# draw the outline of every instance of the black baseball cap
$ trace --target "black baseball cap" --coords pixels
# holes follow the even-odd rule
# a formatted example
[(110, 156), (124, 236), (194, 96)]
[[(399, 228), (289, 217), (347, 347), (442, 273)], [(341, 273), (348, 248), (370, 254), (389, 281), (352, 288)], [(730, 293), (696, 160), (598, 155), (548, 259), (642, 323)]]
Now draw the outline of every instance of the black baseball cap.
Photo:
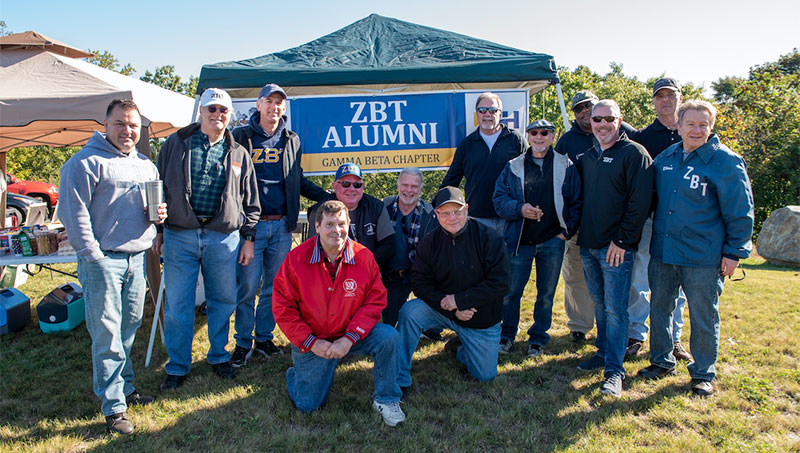
[(434, 206), (438, 209), (443, 205), (447, 203), (457, 203), (463, 206), (466, 206), (466, 202), (464, 196), (462, 192), (459, 188), (451, 186), (447, 186), (440, 189), (437, 193), (434, 199)]

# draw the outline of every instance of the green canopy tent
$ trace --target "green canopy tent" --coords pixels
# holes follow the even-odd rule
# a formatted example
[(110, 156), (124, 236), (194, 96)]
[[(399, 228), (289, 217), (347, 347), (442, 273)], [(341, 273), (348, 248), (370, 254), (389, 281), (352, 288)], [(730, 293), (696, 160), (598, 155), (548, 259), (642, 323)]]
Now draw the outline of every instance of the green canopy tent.
[(373, 14), (339, 30), (298, 47), (250, 59), (204, 65), (199, 78), (198, 93), (209, 87), (224, 88), (235, 98), (255, 98), (264, 83), (276, 83), (283, 87), (289, 96), (365, 93), (391, 93), (407, 91), (430, 91), (484, 89), (527, 89), (530, 96), (554, 84), (556, 88), (565, 125), (569, 127), (553, 56), (517, 49), (451, 32)]

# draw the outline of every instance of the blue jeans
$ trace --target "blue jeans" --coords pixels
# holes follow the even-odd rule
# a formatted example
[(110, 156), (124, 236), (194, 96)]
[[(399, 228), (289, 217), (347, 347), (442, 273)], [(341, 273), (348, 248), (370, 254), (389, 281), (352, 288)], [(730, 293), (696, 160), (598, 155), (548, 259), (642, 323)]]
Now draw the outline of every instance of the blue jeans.
[[(235, 337), (237, 345), (250, 349), (254, 338), (259, 342), (272, 340), (275, 322), (272, 310), (272, 296), (273, 280), (292, 244), (292, 237), (284, 218), (278, 220), (258, 221), (254, 247), (254, 259), (246, 266), (236, 265), (236, 284), (237, 306), (235, 312)], [(260, 289), (257, 307), (255, 305), (255, 297), (260, 285)]]
[(648, 264), (650, 260), (650, 255), (649, 251), (652, 233), (653, 223), (652, 218), (648, 217), (644, 224), (640, 241), (632, 263), (631, 282), (628, 304), (629, 325), (628, 338), (643, 341), (647, 339), (649, 328), (646, 322), (650, 314), (650, 287), (648, 279)]
[(455, 331), (462, 343), (457, 352), (457, 360), (466, 366), (469, 373), (477, 380), (482, 382), (491, 381), (497, 375), (497, 363), (500, 334), (500, 323), (485, 329), (477, 329), (464, 327), (434, 310), (420, 299), (414, 299), (405, 303), (400, 312), (397, 330), (400, 334), (400, 349), (398, 354), (399, 366), (398, 384), (402, 387), (407, 387), (411, 385), (411, 378), (410, 373), (413, 354), (419, 341), (420, 333), (425, 330), (436, 328), (447, 328)]
[(238, 255), (239, 232), (223, 233), (204, 228), (189, 230), (165, 228), (163, 251), (165, 290), (164, 316), (166, 349), (169, 355), (169, 361), (165, 368), (168, 375), (186, 376), (190, 371), (192, 343), (194, 331), (195, 296), (198, 274), (202, 270), (207, 310), (207, 325), (210, 347), (207, 356), (208, 362), (213, 365), (229, 361), (231, 355), (225, 350), (228, 340), (230, 317), (236, 307), (236, 263)]
[(84, 291), (85, 313), (87, 328), (92, 340), (93, 390), (101, 401), (101, 408), (104, 415), (108, 416), (126, 411), (126, 396), (136, 391), (132, 383), (134, 376), (131, 350), (136, 332), (142, 321), (145, 294), (146, 290), (144, 252), (132, 254), (106, 251), (103, 258), (91, 263), (78, 254), (78, 277)]
[(673, 313), (673, 320), (672, 324), (673, 328), (673, 344), (681, 341), (682, 328), (684, 324), (683, 315), (683, 311), (685, 307), (686, 303), (686, 297), (682, 287), (680, 288), (676, 302), (676, 307)]
[[(317, 356), (312, 352), (302, 353), (292, 344), (293, 366), (286, 371), (287, 390), (292, 401), (300, 412), (312, 412), (324, 404), (329, 395), (338, 361), (337, 359), (328, 359)], [(373, 400), (385, 405), (400, 402), (401, 392), (397, 382), (397, 349), (399, 345), (397, 330), (388, 325), (379, 323), (374, 326), (369, 335), (353, 345), (349, 354), (368, 355), (373, 358), (373, 371), (374, 385)]]
[(652, 291), (651, 310), (650, 360), (652, 364), (667, 368), (675, 367), (676, 360), (673, 355), (672, 318), (679, 290), (682, 286), (688, 302), (691, 326), (690, 347), (694, 361), (687, 367), (692, 378), (710, 381), (715, 378), (715, 364), (718, 352), (720, 321), (718, 307), (718, 299), (723, 289), (723, 281), (719, 275), (719, 268), (678, 266), (665, 264), (656, 259), (652, 259), (649, 266)]
[(587, 285), (594, 304), (597, 329), (597, 337), (595, 344), (598, 349), (597, 355), (605, 359), (605, 375), (609, 376), (613, 374), (620, 373), (624, 376), (623, 360), (628, 338), (628, 297), (631, 279), (631, 271), (634, 255), (633, 251), (625, 251), (623, 263), (616, 267), (612, 267), (606, 260), (607, 246), (600, 249), (593, 249), (582, 247), (580, 251), (583, 262)]
[(506, 220), (502, 218), (497, 217), (493, 218), (483, 218), (473, 217), (473, 219), (495, 231), (500, 234), (501, 237), (503, 237), (505, 232)]
[(536, 283), (537, 295), (534, 307), (534, 324), (528, 329), (529, 343), (544, 346), (549, 342), (550, 337), (547, 333), (552, 323), (552, 317), (553, 299), (558, 282), (564, 253), (565, 241), (556, 236), (538, 245), (520, 245), (516, 254), (510, 257), (511, 272), (509, 293), (504, 297), (502, 316), (501, 338), (513, 342), (517, 334), (520, 315), (520, 301), (526, 285), (530, 278), (532, 263), (536, 261)]

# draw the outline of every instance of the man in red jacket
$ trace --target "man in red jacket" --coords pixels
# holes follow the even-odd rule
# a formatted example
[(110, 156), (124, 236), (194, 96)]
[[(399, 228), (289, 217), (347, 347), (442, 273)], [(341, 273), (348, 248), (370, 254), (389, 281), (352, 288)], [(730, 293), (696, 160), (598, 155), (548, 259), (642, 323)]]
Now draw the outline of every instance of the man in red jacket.
[(371, 252), (364, 246), (348, 238), (350, 220), (347, 205), (337, 200), (331, 200), (323, 203), (316, 212), (315, 225), (318, 234), (288, 253), (274, 280), (273, 313), (278, 326), (291, 342), (293, 365), (286, 373), (287, 389), (293, 403), (301, 412), (313, 412), (327, 400), (338, 361), (349, 353), (370, 355), (374, 363), (374, 380), (373, 407), (383, 418), (387, 425), (394, 426), (406, 419), (399, 405), (401, 392), (397, 382), (397, 369), (396, 351), (399, 333), (392, 327), (378, 322), (386, 303), (387, 293), (381, 281), (379, 268)]

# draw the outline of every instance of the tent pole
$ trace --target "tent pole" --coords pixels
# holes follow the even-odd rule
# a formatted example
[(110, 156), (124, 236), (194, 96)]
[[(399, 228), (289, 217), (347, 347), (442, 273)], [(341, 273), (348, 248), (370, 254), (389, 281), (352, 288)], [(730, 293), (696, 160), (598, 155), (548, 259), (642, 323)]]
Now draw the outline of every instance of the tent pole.
[(192, 123), (197, 122), (199, 119), (199, 112), (198, 108), (200, 99), (200, 94), (196, 94), (195, 99), (194, 107), (192, 113)]
[(555, 85), (556, 87), (559, 103), (564, 123), (565, 127), (565, 131), (570, 131), (569, 119), (566, 110), (561, 87), (560, 82), (557, 82)]

